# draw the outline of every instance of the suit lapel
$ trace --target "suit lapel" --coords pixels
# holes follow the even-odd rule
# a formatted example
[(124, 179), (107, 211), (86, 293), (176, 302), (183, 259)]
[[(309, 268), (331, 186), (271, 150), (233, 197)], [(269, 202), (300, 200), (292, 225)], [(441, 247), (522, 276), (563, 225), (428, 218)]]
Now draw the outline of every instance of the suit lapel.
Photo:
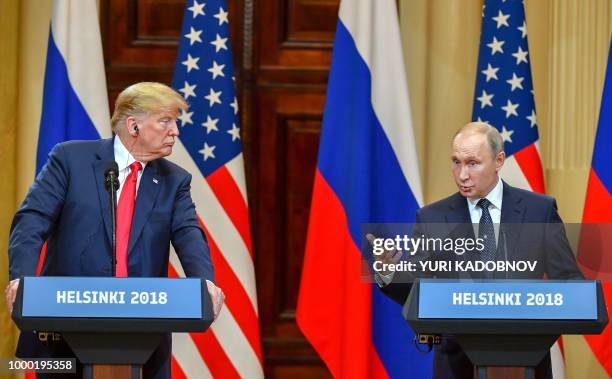
[[(449, 224), (451, 228), (449, 235), (449, 237), (454, 239), (461, 238), (470, 238), (474, 239), (474, 231), (467, 203), (467, 199), (458, 193), (456, 193), (451, 200), (449, 211), (446, 216), (446, 220)], [(473, 251), (462, 255), (455, 255), (454, 259), (458, 261), (474, 261), (478, 258)], [(461, 279), (468, 279), (473, 278), (473, 273), (469, 272), (457, 272), (458, 278)]]
[(446, 216), (446, 222), (450, 225), (451, 229), (450, 235), (465, 237), (474, 237), (473, 229), (466, 198), (457, 193), (456, 193), (451, 200), (450, 209)]
[(101, 145), (97, 153), (97, 159), (93, 164), (93, 168), (96, 180), (96, 185), (100, 203), (101, 215), (103, 219), (106, 232), (109, 243), (111, 245), (112, 237), (112, 225), (109, 195), (105, 188), (104, 171), (106, 161), (114, 161), (113, 138), (101, 140)]
[(157, 162), (153, 161), (146, 166), (142, 175), (138, 189), (132, 223), (128, 248), (128, 254), (130, 253), (141, 234), (145, 224), (148, 219), (156, 200), (160, 188), (163, 184), (157, 170)]
[(522, 198), (519, 193), (505, 182), (503, 184), (503, 194), (501, 218), (501, 230), (503, 234), (508, 254), (508, 258), (511, 258), (519, 240), (525, 213), (525, 206)]

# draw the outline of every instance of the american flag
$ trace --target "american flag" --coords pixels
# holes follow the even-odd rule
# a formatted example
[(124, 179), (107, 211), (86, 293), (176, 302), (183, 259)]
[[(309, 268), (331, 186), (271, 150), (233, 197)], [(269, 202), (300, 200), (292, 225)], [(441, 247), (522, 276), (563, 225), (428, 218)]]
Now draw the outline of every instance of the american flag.
[(507, 158), (501, 173), (503, 178), (514, 186), (538, 192), (544, 193), (544, 183), (542, 167), (538, 147), (538, 137), (537, 121), (528, 48), (527, 30), (523, 0), (484, 0), (482, 25), (472, 119), (486, 122), (499, 130), (504, 140), (504, 146)]
[[(215, 281), (226, 293), (225, 307), (207, 333), (173, 334), (173, 378), (199, 378), (212, 377), (235, 378), (263, 378), (263, 369), (258, 324), (257, 301), (243, 160), (237, 102), (233, 72), (227, 6), (225, 0), (187, 0), (173, 82), (173, 87), (189, 102), (189, 109), (179, 115), (180, 141), (175, 146), (171, 159), (192, 173), (192, 194), (201, 223), (207, 236), (215, 269)], [(171, 253), (171, 275), (185, 276), (176, 255)]]

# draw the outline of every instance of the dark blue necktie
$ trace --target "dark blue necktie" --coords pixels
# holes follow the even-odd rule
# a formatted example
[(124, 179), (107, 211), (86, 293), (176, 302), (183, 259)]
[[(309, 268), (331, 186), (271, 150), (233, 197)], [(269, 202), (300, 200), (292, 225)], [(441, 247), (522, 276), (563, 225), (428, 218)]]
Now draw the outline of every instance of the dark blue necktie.
[(484, 248), (482, 252), (482, 261), (494, 261), (496, 253), (496, 245), (493, 222), (489, 211), (490, 201), (485, 198), (479, 200), (477, 204), (482, 210), (482, 214), (479, 223), (479, 230), (478, 237), (483, 239)]

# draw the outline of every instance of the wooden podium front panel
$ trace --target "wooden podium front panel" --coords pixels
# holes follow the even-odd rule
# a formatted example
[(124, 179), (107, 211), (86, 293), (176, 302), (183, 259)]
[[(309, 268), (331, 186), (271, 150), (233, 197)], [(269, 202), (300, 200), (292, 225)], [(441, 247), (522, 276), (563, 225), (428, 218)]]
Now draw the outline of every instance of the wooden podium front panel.
[[(94, 365), (93, 370), (93, 379), (130, 379), (132, 374), (131, 370), (133, 366), (129, 365)], [(142, 367), (140, 370), (140, 377), (142, 377)]]
[[(525, 379), (525, 369), (522, 367), (487, 367), (487, 378), (498, 379)], [(477, 378), (476, 371), (475, 372), (474, 378)]]

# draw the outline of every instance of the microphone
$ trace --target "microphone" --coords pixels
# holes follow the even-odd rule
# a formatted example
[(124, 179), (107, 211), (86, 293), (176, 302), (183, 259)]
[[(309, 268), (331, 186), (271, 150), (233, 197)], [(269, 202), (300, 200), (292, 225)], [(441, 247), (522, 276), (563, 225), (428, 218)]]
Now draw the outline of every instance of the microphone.
[[(505, 229), (505, 224), (500, 224), (500, 243), (504, 243), (501, 245), (503, 249), (505, 261), (508, 261), (508, 257), (507, 238), (507, 233)], [(509, 275), (507, 270), (504, 277), (509, 280)]]
[(111, 183), (113, 184), (113, 189), (114, 191), (118, 190), (119, 186), (118, 173), (118, 164), (114, 161), (106, 161), (105, 164), (104, 177), (105, 175), (105, 187), (107, 191), (110, 191)]
[(112, 277), (116, 276), (116, 217), (117, 199), (116, 192), (119, 188), (118, 171), (118, 164), (114, 161), (107, 161), (105, 164), (104, 176), (105, 174), (105, 188), (109, 193), (109, 197), (111, 213), (112, 235), (112, 256), (111, 267)]

